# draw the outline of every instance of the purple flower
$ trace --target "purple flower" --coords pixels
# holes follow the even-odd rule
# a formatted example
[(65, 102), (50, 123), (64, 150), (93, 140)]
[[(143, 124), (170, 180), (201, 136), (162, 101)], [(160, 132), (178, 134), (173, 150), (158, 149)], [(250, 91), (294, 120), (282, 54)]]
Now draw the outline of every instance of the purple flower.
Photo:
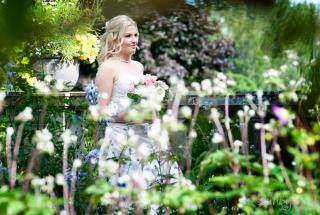
[(97, 98), (99, 94), (98, 88), (97, 87), (93, 82), (93, 80), (85, 89), (85, 93), (86, 93), (85, 97), (88, 102), (93, 105), (96, 104), (97, 104)]
[(86, 156), (85, 161), (87, 163), (92, 159), (97, 160), (95, 161), (99, 160), (100, 153), (99, 149), (93, 149), (95, 150), (91, 150)]
[(71, 186), (71, 181), (74, 176), (75, 178), (73, 178), (77, 181), (76, 182), (80, 181), (83, 178), (87, 176), (87, 172), (83, 171), (78, 172), (76, 175), (76, 177), (72, 171), (68, 171), (65, 176), (66, 177), (64, 177), (69, 187)]
[(274, 114), (278, 120), (281, 124), (282, 125), (286, 124), (288, 122), (290, 115), (289, 111), (286, 109), (282, 107), (275, 105), (273, 105), (272, 108), (272, 110)]

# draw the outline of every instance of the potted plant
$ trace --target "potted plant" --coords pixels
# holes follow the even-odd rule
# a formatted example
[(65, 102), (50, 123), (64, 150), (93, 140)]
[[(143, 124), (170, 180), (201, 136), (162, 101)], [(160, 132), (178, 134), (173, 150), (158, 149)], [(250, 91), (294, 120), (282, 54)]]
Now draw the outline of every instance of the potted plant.
[(35, 30), (34, 37), (31, 41), (24, 42), (18, 49), (15, 61), (18, 64), (30, 65), (35, 70), (53, 75), (54, 78), (63, 80), (70, 85), (63, 90), (71, 90), (78, 80), (79, 74), (79, 60), (87, 60), (90, 64), (94, 62), (99, 50), (99, 41), (95, 34), (94, 26), (101, 18), (101, 0), (95, 0), (91, 1), (85, 5), (79, 0), (53, 0), (46, 1), (40, 0), (36, 0), (31, 10), (32, 20), (34, 24), (33, 29)]

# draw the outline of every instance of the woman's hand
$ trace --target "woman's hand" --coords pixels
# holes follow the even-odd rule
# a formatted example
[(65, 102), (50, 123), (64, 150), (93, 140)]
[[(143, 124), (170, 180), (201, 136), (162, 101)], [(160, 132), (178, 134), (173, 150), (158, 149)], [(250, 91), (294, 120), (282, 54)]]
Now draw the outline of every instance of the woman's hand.
[(116, 123), (117, 122), (125, 122), (125, 112), (122, 112), (118, 113), (114, 118)]

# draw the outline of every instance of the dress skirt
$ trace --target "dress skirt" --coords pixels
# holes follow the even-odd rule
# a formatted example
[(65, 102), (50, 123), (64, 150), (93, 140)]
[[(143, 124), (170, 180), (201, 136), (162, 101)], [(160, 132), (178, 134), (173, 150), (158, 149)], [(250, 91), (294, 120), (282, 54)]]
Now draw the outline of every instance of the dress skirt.
[(119, 163), (119, 169), (116, 175), (111, 177), (114, 181), (124, 176), (132, 178), (138, 175), (147, 174), (148, 178), (144, 188), (152, 187), (160, 183), (169, 183), (171, 184), (176, 182), (181, 172), (176, 162), (172, 162), (168, 159), (169, 151), (162, 151), (155, 141), (149, 138), (148, 133), (150, 127), (150, 123), (143, 123), (139, 124), (135, 123), (122, 123), (108, 122), (100, 125), (99, 133), (105, 131), (105, 133), (108, 143), (104, 152), (104, 157), (108, 160), (113, 160)]

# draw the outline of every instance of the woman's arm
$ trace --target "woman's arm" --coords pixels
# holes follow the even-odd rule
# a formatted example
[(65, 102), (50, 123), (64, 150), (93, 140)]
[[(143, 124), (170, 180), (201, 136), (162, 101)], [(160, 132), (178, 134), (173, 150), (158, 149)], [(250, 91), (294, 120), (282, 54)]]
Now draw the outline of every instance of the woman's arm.
[(111, 99), (113, 88), (114, 77), (114, 73), (112, 69), (109, 65), (103, 64), (101, 64), (98, 69), (98, 71), (96, 75), (95, 83), (98, 89), (99, 93), (98, 100), (98, 104), (100, 108), (102, 108), (106, 107), (109, 103)]

